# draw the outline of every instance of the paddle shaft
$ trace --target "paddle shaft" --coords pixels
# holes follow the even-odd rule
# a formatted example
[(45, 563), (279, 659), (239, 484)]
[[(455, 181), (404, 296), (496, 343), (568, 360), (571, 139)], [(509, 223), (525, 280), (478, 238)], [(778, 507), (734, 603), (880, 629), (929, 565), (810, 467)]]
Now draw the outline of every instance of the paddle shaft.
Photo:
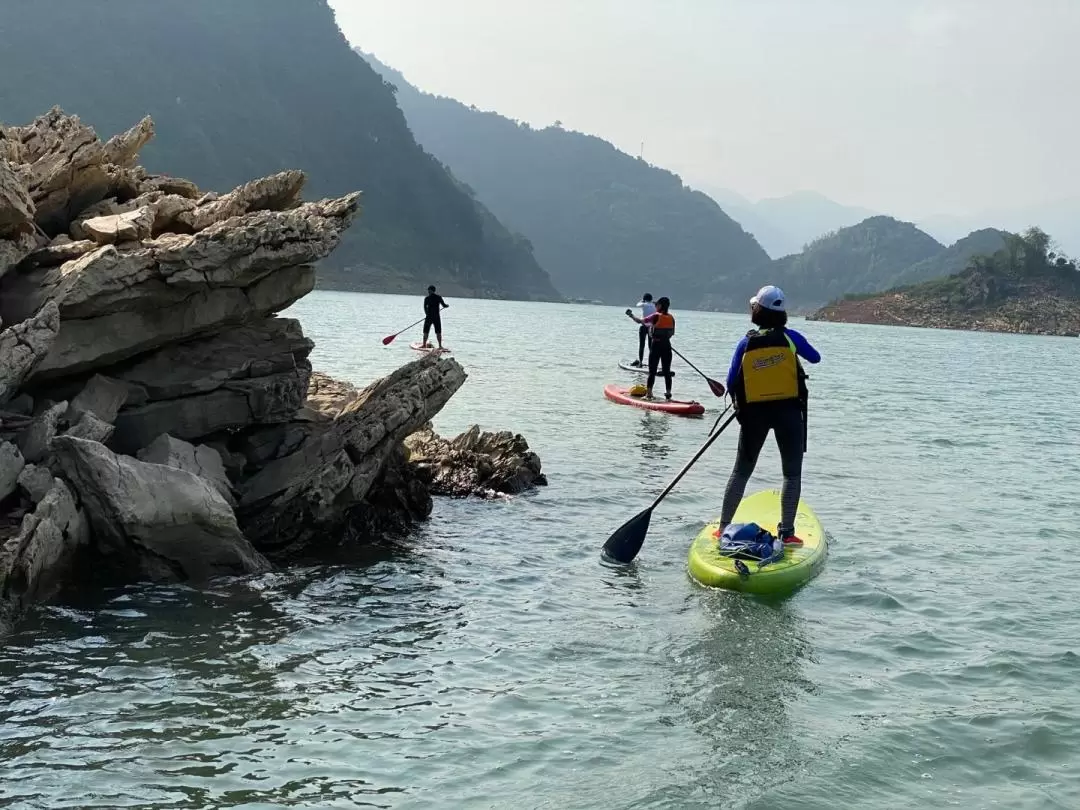
[(712, 433), (708, 439), (653, 502), (649, 507), (647, 511), (653, 511), (659, 504), (672, 490), (726, 428), (735, 418), (735, 414), (732, 414), (717, 430)]
[(672, 345), (672, 352), (689, 365), (692, 369), (705, 379), (711, 382), (713, 381), (676, 349)]
[(384, 339), (388, 342), (394, 339), (401, 334), (418, 325), (426, 320), (426, 315), (425, 318), (422, 318), (395, 334), (391, 335), (388, 339)]

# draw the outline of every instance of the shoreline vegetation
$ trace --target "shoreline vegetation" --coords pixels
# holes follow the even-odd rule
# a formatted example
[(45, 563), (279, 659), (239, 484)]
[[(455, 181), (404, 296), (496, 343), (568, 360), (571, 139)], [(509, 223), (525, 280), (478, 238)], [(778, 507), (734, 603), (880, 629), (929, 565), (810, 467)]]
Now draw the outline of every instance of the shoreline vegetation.
[(1076, 261), (1055, 252), (1050, 237), (1038, 228), (1032, 228), (1022, 235), (1006, 234), (1004, 247), (992, 254), (974, 256), (960, 273), (920, 283), (893, 288), (885, 292), (847, 295), (806, 316), (808, 320), (1064, 336), (1080, 336), (1080, 273)]
[(449, 441), (431, 433), (430, 422), (468, 378), (455, 360), (426, 355), (361, 389), (314, 371), (308, 358), (313, 346), (298, 321), (276, 315), (315, 288), (315, 263), (332, 253), (361, 209), (361, 193), (303, 202), (304, 172), (286, 170), (245, 183), (222, 195), (181, 178), (150, 173), (138, 165), (138, 153), (156, 134), (150, 117), (104, 143), (78, 118), (55, 108), (27, 125), (0, 129), (0, 635), (9, 632), (33, 603), (61, 598), (68, 587), (137, 581), (202, 582), (218, 576), (258, 574), (344, 543), (364, 543), (401, 531), (430, 514), (433, 494), (460, 497), (518, 493), (545, 482), (539, 459), (521, 436), (472, 429)]

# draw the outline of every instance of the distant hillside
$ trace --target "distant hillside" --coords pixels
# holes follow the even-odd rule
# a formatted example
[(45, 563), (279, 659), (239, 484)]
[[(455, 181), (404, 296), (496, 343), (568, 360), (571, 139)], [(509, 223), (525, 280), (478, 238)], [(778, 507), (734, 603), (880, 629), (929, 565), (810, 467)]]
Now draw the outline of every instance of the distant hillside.
[(1073, 255), (1080, 254), (1080, 196), (1072, 196), (1037, 205), (987, 210), (968, 216), (938, 215), (921, 218), (917, 223), (923, 230), (941, 240), (950, 241), (976, 227), (988, 225), (1008, 231), (1020, 233), (1035, 223), (1053, 235), (1061, 250)]
[(143, 163), (151, 170), (193, 178), (204, 187), (224, 191), (246, 180), (286, 168), (301, 168), (309, 174), (308, 196), (336, 195), (357, 189), (364, 191), (364, 211), (321, 276), (350, 287), (420, 291), (431, 279), (448, 292), (547, 298), (558, 295), (531, 254), (528, 242), (507, 232), (414, 140), (387, 84), (349, 48), (325, 0), (96, 0), (92, 2), (17, 2), (5, 4), (0, 21), (0, 114), (8, 123), (25, 123), (55, 105), (81, 117), (106, 137), (131, 126), (148, 113), (156, 120), (158, 136), (143, 153)]
[(973, 257), (981, 255), (992, 255), (1003, 247), (1008, 236), (1006, 232), (991, 228), (986, 228), (967, 235), (936, 255), (908, 267), (889, 280), (885, 288), (915, 284), (941, 277), (955, 275), (968, 267)]
[(959, 274), (908, 287), (865, 296), (851, 296), (828, 305), (807, 317), (817, 320), (1062, 335), (1080, 336), (1080, 273), (1075, 262), (1051, 253), (1049, 236), (1034, 227), (1023, 236), (1005, 235), (1005, 246), (990, 256), (977, 256)]
[(937, 255), (945, 249), (941, 244), (909, 223), (877, 215), (855, 225), (821, 237), (810, 244), (803, 252), (776, 260), (752, 273), (760, 283), (773, 283), (782, 286), (792, 306), (798, 310), (813, 308), (845, 294), (877, 291), (892, 286), (892, 280), (908, 267)]
[(397, 99), (418, 141), (450, 167), (505, 224), (526, 235), (558, 288), (566, 295), (621, 304), (632, 303), (645, 290), (671, 296), (676, 307), (697, 307), (711, 281), (720, 275), (768, 261), (766, 252), (708, 196), (685, 187), (678, 176), (626, 154), (601, 139), (553, 126), (538, 131), (492, 112), (481, 112), (458, 102), (420, 92), (395, 71), (366, 56), (397, 89)]
[(727, 189), (702, 188), (713, 197), (726, 212), (752, 234), (771, 256), (777, 258), (802, 251), (807, 245), (822, 236), (836, 230), (854, 225), (876, 214), (872, 210), (859, 207), (842, 205), (814, 191), (803, 191), (779, 197), (762, 199), (754, 203)]

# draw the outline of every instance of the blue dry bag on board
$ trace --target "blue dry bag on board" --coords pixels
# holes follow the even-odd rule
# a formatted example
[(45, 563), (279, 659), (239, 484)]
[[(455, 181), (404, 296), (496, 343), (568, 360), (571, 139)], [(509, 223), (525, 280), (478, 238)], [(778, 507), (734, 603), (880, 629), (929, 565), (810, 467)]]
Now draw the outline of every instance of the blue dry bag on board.
[(719, 538), (719, 554), (737, 559), (749, 559), (764, 563), (771, 562), (780, 559), (784, 552), (783, 542), (767, 530), (754, 523), (732, 523), (727, 526)]

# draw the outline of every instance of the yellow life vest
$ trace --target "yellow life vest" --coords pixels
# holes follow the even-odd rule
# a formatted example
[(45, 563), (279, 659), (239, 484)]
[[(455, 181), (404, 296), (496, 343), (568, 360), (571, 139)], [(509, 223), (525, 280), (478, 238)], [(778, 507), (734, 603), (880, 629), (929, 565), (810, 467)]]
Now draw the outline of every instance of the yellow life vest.
[(764, 330), (749, 333), (740, 368), (741, 405), (800, 399), (799, 373), (800, 369), (794, 344), (782, 329)]

